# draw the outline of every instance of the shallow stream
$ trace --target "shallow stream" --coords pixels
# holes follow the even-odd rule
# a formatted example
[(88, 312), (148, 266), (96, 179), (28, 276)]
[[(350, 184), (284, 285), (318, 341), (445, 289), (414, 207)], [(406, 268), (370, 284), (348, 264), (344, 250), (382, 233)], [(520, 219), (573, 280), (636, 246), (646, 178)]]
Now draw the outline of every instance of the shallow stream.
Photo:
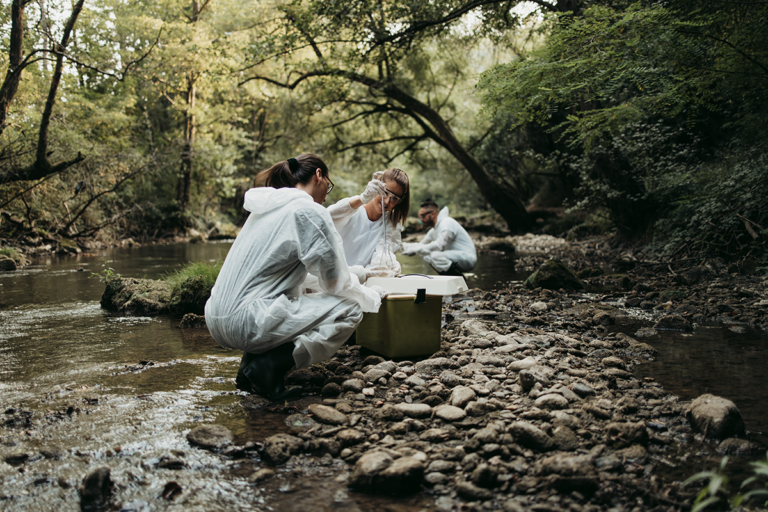
[[(119, 510), (339, 510), (390, 510), (404, 512), (433, 508), (433, 497), (424, 494), (400, 499), (354, 494), (334, 478), (347, 466), (330, 458), (322, 468), (280, 468), (296, 476), (294, 483), (252, 485), (247, 477), (263, 464), (252, 458), (229, 460), (189, 446), (185, 437), (190, 428), (209, 421), (224, 424), (236, 434), (236, 443), (259, 442), (270, 435), (288, 430), (284, 423), (286, 411), (254, 410), (233, 387), (241, 353), (221, 349), (204, 329), (178, 329), (178, 319), (117, 316), (103, 311), (98, 304), (105, 285), (90, 275), (104, 270), (103, 262), (122, 276), (156, 278), (188, 261), (212, 261), (225, 257), (229, 243), (153, 245), (104, 251), (67, 258), (45, 258), (17, 272), (0, 273), (0, 414), (0, 500), (0, 508), (12, 510), (53, 510), (78, 508), (77, 488), (85, 475), (98, 466), (110, 466)], [(768, 341), (764, 332), (733, 333), (721, 326), (706, 327), (689, 334), (665, 334), (646, 340), (661, 351), (658, 361), (640, 366), (638, 375), (655, 377), (667, 390), (687, 399), (707, 391), (733, 399), (742, 411), (750, 431), (768, 432), (768, 391), (764, 370), (768, 365)], [(514, 258), (497, 255), (481, 255), (474, 273), (466, 277), (470, 287), (493, 289), (527, 277), (514, 271)], [(417, 257), (400, 257), (404, 273), (433, 273)], [(173, 502), (158, 498), (168, 482), (176, 482), (183, 491)], [(2, 461), (14, 454), (27, 459), (17, 466)], [(299, 409), (321, 398), (309, 397), (291, 404)], [(648, 322), (622, 326), (629, 334)]]

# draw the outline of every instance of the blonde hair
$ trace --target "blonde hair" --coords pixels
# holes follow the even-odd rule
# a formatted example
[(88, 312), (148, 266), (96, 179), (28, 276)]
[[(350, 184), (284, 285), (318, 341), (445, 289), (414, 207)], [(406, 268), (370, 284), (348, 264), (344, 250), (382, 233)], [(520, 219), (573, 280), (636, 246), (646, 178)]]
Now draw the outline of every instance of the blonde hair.
[(391, 168), (385, 170), (381, 180), (384, 181), (393, 181), (403, 188), (402, 200), (391, 210), (390, 217), (393, 227), (396, 227), (398, 223), (403, 222), (407, 219), (410, 207), (410, 200), (409, 179), (405, 172), (397, 168)]

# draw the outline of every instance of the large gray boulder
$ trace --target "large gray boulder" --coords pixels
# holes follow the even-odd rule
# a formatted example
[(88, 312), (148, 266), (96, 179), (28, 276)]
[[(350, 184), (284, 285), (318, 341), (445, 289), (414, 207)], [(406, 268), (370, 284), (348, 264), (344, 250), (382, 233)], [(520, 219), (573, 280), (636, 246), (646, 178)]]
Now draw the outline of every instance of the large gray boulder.
[(584, 285), (580, 279), (561, 261), (553, 258), (544, 263), (532, 274), (524, 281), (524, 286), (530, 289), (539, 288), (539, 287), (553, 290), (564, 289), (583, 289)]
[(707, 437), (719, 439), (736, 436), (743, 436), (745, 432), (745, 426), (742, 416), (734, 403), (727, 399), (709, 394), (704, 394), (694, 400), (685, 412), (686, 417), (694, 430), (702, 433)]
[(143, 315), (151, 315), (168, 314), (169, 308), (170, 288), (165, 282), (151, 279), (117, 278), (107, 282), (106, 287), (101, 299), (101, 307), (107, 310), (126, 312)]

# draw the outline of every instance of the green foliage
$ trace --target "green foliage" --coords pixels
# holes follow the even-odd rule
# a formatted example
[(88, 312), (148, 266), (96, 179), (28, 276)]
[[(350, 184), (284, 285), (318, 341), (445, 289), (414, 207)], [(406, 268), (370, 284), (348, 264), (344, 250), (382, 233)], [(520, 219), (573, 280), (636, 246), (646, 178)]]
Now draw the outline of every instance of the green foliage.
[(162, 276), (162, 280), (168, 284), (171, 290), (171, 295), (178, 293), (182, 283), (196, 277), (201, 277), (203, 285), (209, 290), (213, 287), (220, 271), (223, 263), (222, 261), (212, 262), (190, 262), (179, 269)]
[(97, 278), (101, 283), (106, 283), (108, 284), (113, 281), (121, 279), (122, 275), (115, 271), (115, 269), (109, 266), (110, 260), (104, 260), (102, 264), (102, 270), (97, 273), (92, 272), (89, 277), (93, 278)]
[(763, 507), (768, 506), (768, 452), (765, 460), (751, 462), (753, 475), (743, 481), (740, 487), (742, 491), (748, 489), (744, 494), (738, 493), (730, 499), (727, 487), (730, 478), (725, 473), (725, 468), (729, 459), (727, 456), (722, 458), (718, 467), (708, 471), (699, 472), (686, 480), (683, 485), (705, 481), (704, 486), (697, 495), (692, 508), (692, 512), (698, 512), (718, 503), (729, 503), (734, 508), (750, 503)]

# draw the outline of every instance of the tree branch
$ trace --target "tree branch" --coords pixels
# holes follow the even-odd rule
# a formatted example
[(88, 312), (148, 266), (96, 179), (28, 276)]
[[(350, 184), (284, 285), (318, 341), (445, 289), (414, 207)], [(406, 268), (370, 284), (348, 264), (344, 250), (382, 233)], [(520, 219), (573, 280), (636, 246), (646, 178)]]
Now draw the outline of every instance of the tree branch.
[(414, 140), (412, 139), (422, 140), (426, 138), (425, 134), (420, 136), (399, 136), (386, 139), (370, 141), (356, 143), (339, 150), (342, 152), (356, 148), (361, 147), (383, 144), (389, 142), (401, 140)]

